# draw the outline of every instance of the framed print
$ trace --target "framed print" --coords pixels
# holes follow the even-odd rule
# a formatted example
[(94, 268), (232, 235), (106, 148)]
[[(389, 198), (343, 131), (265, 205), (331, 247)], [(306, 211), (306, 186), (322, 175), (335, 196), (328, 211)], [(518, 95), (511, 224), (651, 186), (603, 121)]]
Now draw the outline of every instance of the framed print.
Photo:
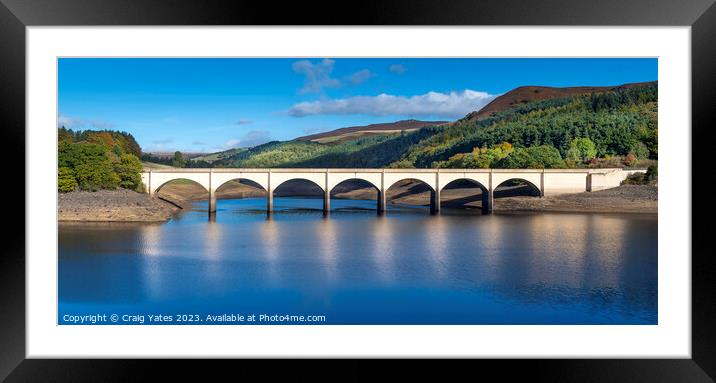
[[(308, 10), (272, 12), (267, 5), (108, 1), (89, 4), (67, 0), (49, 3), (2, 0), (2, 93), (10, 161), (24, 161), (8, 167), (12, 201), (23, 200), (24, 225), (11, 224), (3, 266), (2, 376), (9, 380), (131, 380), (153, 361), (113, 360), (139, 358), (472, 358), (484, 368), (528, 367), (538, 378), (553, 379), (557, 369), (564, 380), (709, 381), (714, 375), (713, 262), (705, 249), (708, 224), (694, 219), (711, 211), (696, 183), (706, 171), (714, 81), (714, 8), (709, 1), (674, 4), (613, 3), (455, 4), (382, 2), (329, 22)], [(489, 366), (486, 359), (510, 359)]]

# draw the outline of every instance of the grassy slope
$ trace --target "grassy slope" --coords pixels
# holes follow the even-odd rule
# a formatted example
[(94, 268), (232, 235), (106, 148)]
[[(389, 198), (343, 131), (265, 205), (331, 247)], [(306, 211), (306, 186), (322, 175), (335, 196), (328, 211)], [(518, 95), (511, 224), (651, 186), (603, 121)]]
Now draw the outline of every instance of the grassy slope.
[(361, 126), (355, 126), (342, 128), (329, 131), (296, 138), (296, 140), (312, 141), (322, 143), (339, 142), (353, 140), (367, 135), (384, 134), (399, 133), (402, 131), (412, 131), (429, 126), (440, 125), (446, 123), (446, 121), (423, 121), (411, 119), (409, 120), (403, 120), (385, 123), (379, 123)]
[(192, 158), (192, 160), (199, 161), (205, 161), (210, 163), (227, 158), (234, 156), (237, 154), (247, 150), (246, 148), (235, 148), (224, 151), (213, 153), (208, 154), (199, 156)]
[(146, 161), (142, 161), (142, 165), (146, 168), (153, 169), (167, 169), (174, 168), (173, 166)]

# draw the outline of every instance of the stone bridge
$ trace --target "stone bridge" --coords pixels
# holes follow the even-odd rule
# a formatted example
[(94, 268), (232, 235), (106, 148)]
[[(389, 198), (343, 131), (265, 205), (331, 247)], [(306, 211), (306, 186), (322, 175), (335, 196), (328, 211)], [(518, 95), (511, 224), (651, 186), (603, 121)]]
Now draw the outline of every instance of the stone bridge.
[(233, 180), (249, 180), (261, 186), (267, 193), (267, 212), (271, 213), (273, 206), (273, 192), (284, 182), (297, 179), (307, 180), (319, 186), (324, 191), (324, 213), (330, 211), (330, 192), (336, 185), (349, 180), (362, 180), (371, 184), (378, 191), (377, 206), (378, 213), (386, 209), (386, 191), (397, 182), (404, 180), (417, 180), (429, 186), (431, 190), (431, 212), (437, 212), (440, 208), (440, 191), (453, 181), (467, 180), (482, 188), (483, 202), (483, 213), (492, 211), (494, 189), (509, 180), (519, 180), (527, 182), (540, 192), (540, 196), (595, 191), (615, 187), (630, 174), (641, 171), (629, 171), (617, 168), (611, 169), (370, 169), (366, 168), (354, 169), (301, 169), (297, 168), (271, 169), (221, 168), (202, 169), (194, 168), (173, 168), (171, 169), (146, 169), (141, 175), (146, 191), (153, 196), (168, 182), (179, 179), (186, 179), (194, 181), (205, 188), (209, 195), (209, 214), (216, 212), (216, 190), (224, 184)]

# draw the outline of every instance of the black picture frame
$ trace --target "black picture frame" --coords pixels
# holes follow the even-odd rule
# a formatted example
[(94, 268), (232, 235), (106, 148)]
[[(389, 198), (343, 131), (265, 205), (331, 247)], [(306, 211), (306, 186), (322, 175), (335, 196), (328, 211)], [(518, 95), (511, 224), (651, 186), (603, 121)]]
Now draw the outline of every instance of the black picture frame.
[[(711, 122), (716, 106), (716, 8), (713, 0), (674, 1), (658, 0), (551, 0), (531, 1), (507, 0), (475, 1), (376, 0), (345, 4), (350, 10), (341, 11), (337, 2), (312, 1), (309, 6), (300, 2), (203, 1), (198, 0), (0, 0), (0, 106), (5, 158), (25, 159), (25, 71), (26, 26), (132, 25), (518, 25), (691, 26), (692, 82), (692, 158), (683, 160), (692, 162), (692, 180), (706, 179), (710, 139), (716, 126)], [(706, 199), (707, 188), (699, 188), (692, 182), (692, 218), (692, 359), (606, 360), (482, 360), (470, 365), (470, 370), (497, 372), (505, 379), (519, 375), (558, 381), (599, 382), (607, 381), (692, 382), (710, 382), (716, 375), (716, 296), (714, 291), (716, 268), (707, 240), (711, 231), (706, 219), (714, 209)], [(25, 359), (25, 206), (31, 203), (25, 196), (25, 168), (9, 163), (5, 171), (14, 188), (5, 185), (11, 208), (7, 213), (16, 223), (5, 226), (4, 250), (0, 260), (0, 381), (130, 381), (139, 380), (146, 368), (159, 368), (168, 372), (168, 362), (129, 360), (48, 360)], [(368, 374), (361, 366), (351, 361), (343, 371), (352, 375)], [(187, 378), (202, 371), (188, 369), (185, 362), (180, 362), (182, 367), (174, 370)], [(308, 368), (284, 370), (295, 375), (316, 370)], [(668, 256), (686, 256), (690, 254), (671, 254)], [(660, 201), (669, 204), (680, 201)]]

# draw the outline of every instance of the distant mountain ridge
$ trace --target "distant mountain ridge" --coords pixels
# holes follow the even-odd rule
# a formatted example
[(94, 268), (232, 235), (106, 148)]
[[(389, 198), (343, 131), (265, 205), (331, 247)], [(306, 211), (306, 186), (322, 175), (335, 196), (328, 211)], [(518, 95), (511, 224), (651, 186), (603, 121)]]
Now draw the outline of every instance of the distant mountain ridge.
[(366, 135), (390, 133), (396, 133), (402, 131), (410, 131), (430, 126), (440, 125), (448, 122), (446, 121), (423, 121), (411, 119), (393, 122), (379, 123), (362, 126), (354, 126), (341, 128), (325, 132), (318, 133), (296, 138), (296, 140), (311, 141), (322, 143), (335, 142), (342, 142), (348, 140), (359, 138)]
[(658, 83), (654, 81), (652, 82), (631, 83), (615, 86), (601, 86), (597, 87), (593, 86), (565, 87), (527, 86), (522, 86), (514, 89), (498, 97), (479, 110), (469, 113), (464, 119), (472, 121), (484, 119), (495, 113), (518, 105), (536, 101), (597, 93), (601, 93), (617, 91), (624, 89), (654, 85)]

